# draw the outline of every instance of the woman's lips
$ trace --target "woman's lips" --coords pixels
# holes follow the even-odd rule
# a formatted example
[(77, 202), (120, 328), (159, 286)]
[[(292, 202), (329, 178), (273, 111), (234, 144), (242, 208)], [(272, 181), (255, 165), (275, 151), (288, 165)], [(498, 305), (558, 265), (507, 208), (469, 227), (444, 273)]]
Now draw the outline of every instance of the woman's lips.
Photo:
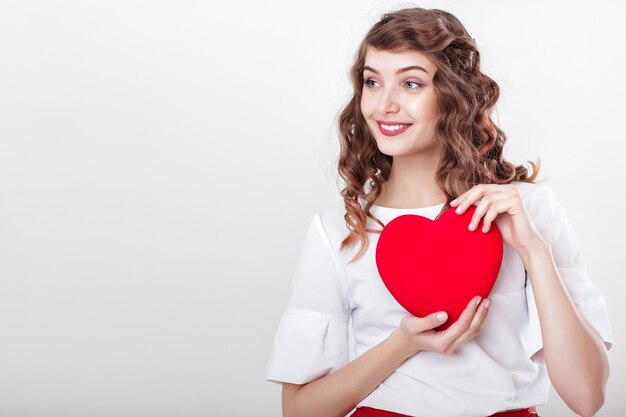
[(397, 130), (389, 130), (382, 127), (383, 123), (379, 122), (377, 122), (380, 132), (386, 136), (395, 136), (401, 134), (407, 130), (411, 125), (412, 124), (396, 123), (384, 123), (385, 126), (394, 126), (401, 125), (405, 126)]

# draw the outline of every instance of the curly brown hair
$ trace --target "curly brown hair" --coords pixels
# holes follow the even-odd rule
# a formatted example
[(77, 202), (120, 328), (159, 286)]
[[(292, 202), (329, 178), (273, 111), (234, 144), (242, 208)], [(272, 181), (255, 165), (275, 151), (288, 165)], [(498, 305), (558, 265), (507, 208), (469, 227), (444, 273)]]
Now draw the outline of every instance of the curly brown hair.
[[(506, 135), (491, 119), (492, 111), (500, 93), (498, 83), (480, 71), (480, 57), (475, 41), (456, 17), (446, 11), (414, 7), (387, 13), (368, 31), (357, 52), (350, 73), (354, 94), (338, 117), (340, 148), (338, 171), (346, 186), (341, 191), (346, 211), (344, 216), (349, 233), (340, 246), (340, 251), (361, 241), (361, 247), (350, 262), (362, 258), (369, 245), (367, 232), (376, 233), (381, 231), (365, 228), (368, 216), (383, 228), (384, 224), (370, 213), (370, 209), (382, 191), (382, 184), (389, 178), (393, 157), (380, 152), (361, 111), (360, 105), (364, 80), (363, 69), (368, 46), (381, 50), (414, 50), (424, 53), (437, 67), (433, 80), (433, 87), (438, 99), (439, 118), (435, 130), (435, 139), (443, 150), (443, 156), (438, 167), (436, 176), (438, 184), (448, 198), (438, 216), (449, 208), (449, 202), (477, 184), (484, 183), (506, 184), (517, 181), (534, 183), (541, 165), (540, 158), (537, 164), (528, 161), (533, 167), (531, 176), (523, 165), (516, 166), (502, 158)], [(360, 197), (367, 203), (363, 209), (359, 201)]]

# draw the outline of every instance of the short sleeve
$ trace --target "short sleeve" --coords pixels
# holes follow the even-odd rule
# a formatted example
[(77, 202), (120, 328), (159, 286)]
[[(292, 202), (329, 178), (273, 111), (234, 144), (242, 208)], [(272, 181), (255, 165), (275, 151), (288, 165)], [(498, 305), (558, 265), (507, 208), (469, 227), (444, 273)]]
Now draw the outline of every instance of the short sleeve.
[(265, 380), (278, 383), (283, 382), (302, 384), (310, 382), (336, 370), (349, 362), (349, 341), (348, 324), (350, 316), (350, 309), (344, 295), (342, 279), (343, 274), (324, 228), (319, 212), (311, 220), (297, 261), (295, 273), (292, 279), (290, 299), (278, 325), (266, 371)]
[[(564, 209), (558, 201), (556, 195), (547, 185), (536, 185), (536, 189), (529, 192), (529, 196), (525, 199), (524, 203), (538, 230), (544, 239), (550, 246), (554, 260), (563, 282), (580, 315), (596, 330), (604, 342), (608, 352), (614, 344), (607, 307), (604, 296), (588, 275), (586, 264), (570, 221)], [(545, 364), (545, 359), (543, 355), (543, 344), (538, 313), (530, 279), (526, 279), (526, 289), (525, 287), (529, 321), (523, 339), (528, 356), (535, 362)]]

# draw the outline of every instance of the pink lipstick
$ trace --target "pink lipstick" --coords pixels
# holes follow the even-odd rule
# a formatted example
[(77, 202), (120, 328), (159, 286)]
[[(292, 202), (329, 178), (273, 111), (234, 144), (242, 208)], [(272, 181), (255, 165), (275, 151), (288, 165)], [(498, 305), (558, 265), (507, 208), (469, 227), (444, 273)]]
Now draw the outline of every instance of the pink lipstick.
[[(394, 136), (399, 135), (406, 131), (411, 125), (411, 124), (393, 121), (385, 122), (387, 121), (377, 121), (378, 126), (381, 133), (387, 136)], [(387, 129), (381, 125), (384, 125), (392, 129)], [(403, 126), (398, 129), (396, 129), (396, 126)]]

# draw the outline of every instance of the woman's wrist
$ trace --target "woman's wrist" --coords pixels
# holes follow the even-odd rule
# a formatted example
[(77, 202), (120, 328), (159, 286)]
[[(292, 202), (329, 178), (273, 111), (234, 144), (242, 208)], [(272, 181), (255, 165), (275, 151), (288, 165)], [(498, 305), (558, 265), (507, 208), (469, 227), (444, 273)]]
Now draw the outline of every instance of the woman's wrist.
[(410, 341), (402, 334), (400, 329), (397, 328), (389, 335), (385, 342), (392, 346), (392, 349), (402, 356), (404, 360), (408, 359), (418, 353), (420, 350), (410, 345)]
[(550, 253), (551, 249), (547, 242), (540, 236), (539, 236), (527, 245), (522, 247), (514, 248), (522, 260), (526, 268), (531, 259), (539, 254)]

